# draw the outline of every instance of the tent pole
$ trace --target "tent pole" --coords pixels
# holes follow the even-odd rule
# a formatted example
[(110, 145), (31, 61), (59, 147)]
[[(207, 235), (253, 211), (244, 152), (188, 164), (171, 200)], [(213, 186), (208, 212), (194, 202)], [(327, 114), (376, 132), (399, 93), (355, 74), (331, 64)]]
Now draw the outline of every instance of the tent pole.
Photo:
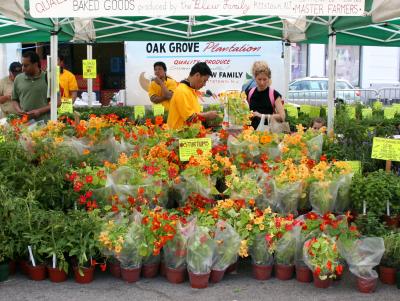
[[(88, 101), (88, 106), (91, 107), (92, 107), (92, 103), (93, 101), (92, 97), (93, 87), (93, 80), (94, 79), (90, 78), (88, 80), (87, 78), (87, 83)], [(88, 44), (87, 47), (87, 58), (88, 60), (92, 60), (93, 54), (93, 49), (91, 44)]]
[(288, 94), (289, 84), (291, 80), (291, 45), (289, 41), (285, 41), (284, 44), (284, 82), (283, 99), (286, 100), (288, 99)]
[(329, 26), (329, 43), (328, 50), (329, 48), (328, 56), (329, 60), (328, 67), (328, 79), (329, 77), (328, 84), (328, 131), (333, 130), (334, 124), (334, 104), (336, 85), (335, 86), (336, 80), (336, 33), (332, 27), (332, 23)]
[(50, 107), (50, 116), (53, 121), (57, 120), (57, 114), (58, 90), (58, 77), (57, 79), (58, 74), (57, 70), (58, 52), (58, 39), (59, 23), (56, 17), (54, 25), (54, 29), (51, 33), (50, 46), (50, 64), (49, 68), (51, 77), (50, 83), (51, 87), (50, 92), (50, 100), (51, 98)]

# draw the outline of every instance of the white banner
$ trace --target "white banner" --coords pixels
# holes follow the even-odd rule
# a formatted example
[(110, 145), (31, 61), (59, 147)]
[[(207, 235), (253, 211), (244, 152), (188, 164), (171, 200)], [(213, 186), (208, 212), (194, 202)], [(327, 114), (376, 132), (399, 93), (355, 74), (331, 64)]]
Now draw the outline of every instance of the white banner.
[(292, 0), (288, 1), (284, 0), (29, 0), (31, 14), (34, 18), (55, 17), (97, 17), (120, 16), (160, 16), (189, 15), (193, 16), (206, 15), (211, 16), (226, 15), (239, 16), (243, 15), (302, 16), (359, 16), (363, 15), (364, 11), (365, 0)]
[[(251, 78), (251, 68), (254, 61), (261, 60), (266, 60), (272, 70), (272, 85), (277, 92), (282, 92), (284, 82), (283, 78), (284, 74), (283, 58), (281, 58), (282, 48), (281, 42), (251, 42), (126, 42), (125, 48), (126, 60), (125, 70), (126, 78), (126, 95), (127, 105), (151, 105), (147, 92), (147, 88), (150, 80), (154, 75), (153, 64), (158, 61), (164, 62), (167, 67), (167, 75), (179, 82), (188, 77), (191, 68), (196, 62), (205, 61), (213, 72), (202, 92), (209, 90), (214, 94), (228, 90), (241, 90), (242, 86)], [(210, 103), (217, 102), (211, 97), (203, 97), (199, 102)]]

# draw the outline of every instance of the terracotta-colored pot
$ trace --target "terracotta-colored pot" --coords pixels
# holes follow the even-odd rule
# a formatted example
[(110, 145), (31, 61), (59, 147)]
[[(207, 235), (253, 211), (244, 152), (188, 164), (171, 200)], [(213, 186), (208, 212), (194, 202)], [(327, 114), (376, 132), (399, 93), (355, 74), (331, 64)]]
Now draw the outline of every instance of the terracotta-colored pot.
[(9, 275), (14, 275), (16, 272), (16, 262), (15, 260), (11, 260), (11, 262), (10, 260), (8, 264), (9, 266)]
[(229, 274), (237, 271), (238, 264), (237, 260), (236, 262), (232, 264), (226, 269), (225, 274)]
[(370, 278), (356, 277), (357, 283), (357, 287), (360, 292), (365, 293), (372, 293), (375, 291), (377, 284), (377, 278)]
[(192, 289), (193, 288), (201, 289), (206, 288), (208, 287), (209, 277), (210, 277), (210, 273), (198, 274), (193, 273), (189, 271), (189, 278)]
[(21, 271), (23, 274), (28, 276), (29, 275), (29, 271), (28, 266), (29, 265), (28, 261), (22, 259), (17, 263), (19, 263), (19, 267)]
[(392, 216), (384, 215), (384, 217), (383, 217), (386, 224), (389, 228), (394, 229), (398, 227), (399, 223), (399, 218), (396, 214), (396, 216)]
[(141, 267), (131, 268), (127, 268), (121, 267), (121, 278), (125, 281), (129, 283), (133, 283), (138, 281), (140, 279)]
[(120, 263), (118, 262), (109, 262), (108, 264), (111, 275), (112, 275), (117, 278), (121, 278), (121, 270)]
[(61, 270), (58, 268), (47, 267), (47, 269), (49, 276), (50, 281), (53, 282), (58, 283), (63, 282), (67, 280), (67, 273), (63, 270)]
[(46, 267), (45, 265), (36, 265), (35, 267), (31, 265), (28, 265), (28, 274), (30, 279), (36, 281), (40, 281), (45, 280), (47, 276), (47, 272)]
[(296, 280), (300, 282), (307, 283), (308, 283), (312, 282), (313, 278), (312, 271), (306, 266), (300, 265), (296, 265)]
[(9, 273), (9, 264), (7, 263), (1, 263), (0, 266), (0, 282), (5, 281), (8, 279)]
[(253, 278), (257, 279), (258, 280), (267, 280), (271, 278), (273, 267), (273, 265), (262, 265), (252, 264), (252, 272)]
[(176, 269), (166, 266), (166, 276), (167, 280), (171, 283), (177, 284), (185, 282), (186, 268), (183, 267), (183, 268)]
[(85, 284), (90, 283), (93, 281), (94, 277), (94, 272), (95, 268), (94, 266), (86, 267), (81, 267), (81, 270), (83, 274), (82, 276), (79, 272), (79, 268), (76, 266), (73, 267), (74, 273), (75, 281), (80, 284)]
[(152, 278), (157, 277), (159, 271), (160, 263), (158, 262), (159, 263), (148, 264), (144, 264), (142, 267), (142, 276), (145, 278)]
[(275, 275), (277, 279), (282, 280), (288, 280), (292, 279), (294, 272), (294, 265), (276, 264), (275, 265)]
[(225, 270), (211, 270), (210, 277), (210, 282), (212, 283), (216, 283), (220, 282), (223, 278), (225, 273)]
[(394, 268), (379, 266), (379, 277), (382, 283), (393, 285), (396, 283), (396, 269)]
[(327, 279), (323, 280), (320, 279), (319, 276), (313, 275), (314, 286), (318, 288), (328, 288), (332, 283), (332, 279), (328, 277)]
[(165, 277), (166, 275), (166, 266), (164, 261), (161, 261), (160, 264), (160, 275)]

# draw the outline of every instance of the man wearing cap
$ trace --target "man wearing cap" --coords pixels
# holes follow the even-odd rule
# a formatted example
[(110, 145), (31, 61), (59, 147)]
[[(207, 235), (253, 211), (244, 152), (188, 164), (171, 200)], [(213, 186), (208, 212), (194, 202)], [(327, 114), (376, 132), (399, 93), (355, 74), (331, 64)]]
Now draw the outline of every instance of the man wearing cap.
[(155, 104), (162, 104), (166, 110), (170, 109), (169, 108), (170, 102), (171, 96), (172, 98), (173, 93), (177, 86), (177, 82), (166, 74), (167, 68), (165, 63), (160, 61), (153, 64), (155, 78), (154, 76), (149, 86), (148, 93), (151, 101)]
[(9, 67), (9, 75), (0, 81), (0, 105), (1, 111), (3, 115), (2, 117), (6, 117), (10, 114), (15, 114), (17, 113), (15, 109), (11, 98), (14, 82), (16, 76), (22, 72), (22, 65), (18, 62), (12, 62)]
[[(39, 57), (35, 52), (29, 51), (22, 54), (22, 65), (23, 73), (20, 74), (15, 78), (12, 95), (13, 104), (18, 114), (27, 114), (29, 118), (38, 121), (42, 120), (46, 123), (50, 118), (50, 100), (47, 96), (47, 86), (46, 73), (41, 71)], [(57, 105), (61, 106), (61, 101), (59, 97)]]
[(75, 77), (74, 74), (67, 70), (64, 66), (64, 57), (60, 54), (58, 57), (58, 64), (60, 67), (60, 85), (62, 89), (62, 93), (61, 98), (64, 99), (72, 99), (73, 104), (74, 103), (77, 97), (78, 85)]

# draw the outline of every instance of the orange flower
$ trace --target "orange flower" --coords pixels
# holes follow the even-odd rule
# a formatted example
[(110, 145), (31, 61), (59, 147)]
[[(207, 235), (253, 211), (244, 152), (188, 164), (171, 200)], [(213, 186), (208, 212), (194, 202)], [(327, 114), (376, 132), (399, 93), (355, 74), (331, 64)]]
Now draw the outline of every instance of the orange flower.
[(155, 124), (158, 125), (162, 125), (163, 123), (163, 116), (156, 116), (155, 119)]
[(90, 154), (90, 150), (86, 149), (83, 150), (83, 155), (87, 155)]
[(260, 143), (262, 144), (266, 144), (271, 142), (272, 141), (272, 137), (268, 135), (263, 135), (260, 139)]

